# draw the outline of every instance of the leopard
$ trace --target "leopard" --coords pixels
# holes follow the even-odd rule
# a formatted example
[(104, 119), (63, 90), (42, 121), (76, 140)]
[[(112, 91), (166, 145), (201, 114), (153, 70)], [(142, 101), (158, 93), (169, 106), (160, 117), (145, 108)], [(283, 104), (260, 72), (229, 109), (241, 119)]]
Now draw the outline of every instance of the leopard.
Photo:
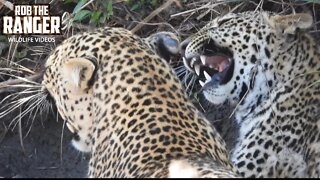
[(261, 178), (266, 177), (320, 177), (320, 54), (319, 47), (314, 38), (307, 30), (313, 25), (313, 17), (307, 13), (300, 13), (279, 15), (273, 12), (259, 10), (225, 14), (214, 19), (196, 33), (192, 34), (181, 43), (180, 48), (183, 58), (184, 65), (197, 79), (196, 83), (201, 87), (200, 92), (208, 103), (215, 105), (226, 103), (233, 107), (234, 121), (236, 125), (234, 129), (229, 129), (226, 133), (231, 134), (237, 131), (234, 145), (227, 150), (230, 155), (230, 160), (235, 166), (241, 177)]
[(166, 59), (170, 53), (176, 53), (177, 41), (173, 40), (169, 34), (159, 33), (148, 38), (142, 38), (123, 28), (111, 27), (107, 27), (81, 33), (72, 36), (65, 40), (54, 49), (46, 61), (41, 83), (41, 92), (54, 103), (61, 118), (65, 121), (68, 128), (74, 135), (72, 143), (77, 150), (90, 154), (87, 177), (145, 178), (153, 177), (237, 177), (238, 175), (228, 156), (224, 141), (203, 114), (191, 103), (178, 78)]

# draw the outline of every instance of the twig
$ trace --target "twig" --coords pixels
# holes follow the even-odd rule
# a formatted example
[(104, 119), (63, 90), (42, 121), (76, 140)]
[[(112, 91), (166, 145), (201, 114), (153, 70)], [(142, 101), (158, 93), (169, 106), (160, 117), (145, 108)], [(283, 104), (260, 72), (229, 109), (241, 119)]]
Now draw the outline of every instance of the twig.
[[(13, 11), (14, 10), (14, 6), (13, 3), (10, 2), (5, 0), (0, 0), (0, 4), (2, 4), (8, 8)], [(1, 9), (1, 8), (0, 7), (0, 9)]]
[(244, 2), (241, 2), (241, 3), (232, 8), (229, 12), (230, 13), (232, 13), (233, 12), (244, 4)]
[[(13, 60), (16, 50), (17, 47), (16, 47), (19, 42), (11, 42), (9, 47), (7, 59), (6, 58), (7, 62), (7, 66), (11, 65), (12, 63), (10, 62), (14, 62), (11, 60)], [(12, 36), (15, 37), (15, 36), (16, 35)]]
[(60, 167), (53, 166), (51, 167), (37, 167), (34, 169), (41, 170), (52, 170), (57, 169)]
[(174, 14), (170, 16), (171, 18), (185, 14), (189, 13), (203, 9), (206, 9), (210, 7), (208, 7), (210, 4), (210, 2), (205, 5), (198, 8), (192, 9), (178, 13)]
[(132, 22), (134, 22), (141, 23), (146, 25), (155, 26), (163, 25), (167, 26), (174, 31), (175, 31), (176, 34), (180, 34), (179, 33), (174, 27), (175, 26), (173, 26), (169, 23), (164, 22), (158, 23), (147, 23), (135, 21)]
[[(11, 85), (16, 85), (20, 84), (25, 83), (25, 80), (17, 79), (12, 79), (2, 82), (0, 82), (0, 93), (12, 91), (18, 88), (20, 87), (14, 87)], [(25, 79), (30, 81), (34, 81), (41, 77), (42, 75), (42, 73), (37, 73), (39, 74), (32, 75), (25, 78)]]
[(136, 25), (131, 31), (134, 33), (141, 29), (144, 25), (146, 23), (150, 21), (153, 17), (157, 15), (163, 10), (167, 8), (173, 3), (179, 4), (180, 3), (176, 0), (168, 0), (158, 8), (155, 10), (149, 15), (145, 18), (144, 18), (142, 22)]
[(229, 2), (227, 1), (217, 1), (219, 2), (211, 3), (213, 2), (208, 2), (207, 4), (197, 8), (193, 9), (192, 9), (178, 13), (174, 14), (170, 16), (172, 18), (178, 16), (184, 15), (185, 14), (192, 13), (199, 10), (206, 9), (214, 10), (213, 8), (218, 6), (221, 5), (226, 4)]

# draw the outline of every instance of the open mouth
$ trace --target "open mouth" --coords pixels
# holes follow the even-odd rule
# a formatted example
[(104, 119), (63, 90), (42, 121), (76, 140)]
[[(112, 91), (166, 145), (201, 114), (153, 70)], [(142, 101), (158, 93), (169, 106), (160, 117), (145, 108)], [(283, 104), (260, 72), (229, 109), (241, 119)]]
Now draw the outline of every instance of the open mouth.
[(185, 63), (188, 67), (188, 68), (193, 70), (198, 77), (199, 82), (202, 87), (209, 82), (213, 80), (219, 82), (216, 82), (220, 85), (225, 84), (230, 81), (233, 75), (234, 67), (233, 53), (227, 48), (216, 46), (213, 41), (211, 41), (205, 45), (202, 52), (197, 56), (188, 59), (188, 60), (184, 58)]

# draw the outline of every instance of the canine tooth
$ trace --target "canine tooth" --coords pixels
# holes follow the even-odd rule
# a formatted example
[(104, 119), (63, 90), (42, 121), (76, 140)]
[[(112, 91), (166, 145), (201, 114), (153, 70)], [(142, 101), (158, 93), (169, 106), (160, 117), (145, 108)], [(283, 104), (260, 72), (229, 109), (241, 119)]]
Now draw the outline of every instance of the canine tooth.
[(203, 65), (205, 65), (206, 57), (203, 55), (201, 55), (200, 58)]
[(195, 71), (198, 76), (200, 75), (200, 66), (199, 65), (195, 65)]
[(211, 76), (205, 71), (204, 70), (204, 74), (207, 80), (210, 81), (211, 80)]
[(190, 65), (192, 68), (194, 65), (194, 61), (192, 59)]
[(196, 62), (196, 58), (192, 58), (191, 63), (191, 67), (193, 67), (195, 62)]
[(200, 85), (203, 87), (205, 83), (203, 81), (199, 80)]
[(189, 63), (185, 57), (182, 57), (184, 66), (185, 66), (188, 71), (193, 72), (194, 70)]

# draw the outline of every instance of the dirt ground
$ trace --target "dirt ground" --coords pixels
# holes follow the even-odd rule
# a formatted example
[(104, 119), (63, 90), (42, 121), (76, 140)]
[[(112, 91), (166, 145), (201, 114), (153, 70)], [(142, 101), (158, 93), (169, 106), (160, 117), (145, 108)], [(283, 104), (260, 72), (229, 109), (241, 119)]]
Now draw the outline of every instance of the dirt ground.
[[(6, 128), (11, 119), (20, 112), (16, 113), (12, 113), (4, 119), (0, 119), (0, 177), (33, 178), (58, 178), (85, 177), (87, 172), (88, 162), (89, 156), (78, 151), (72, 147), (71, 142), (72, 135), (66, 127), (63, 131), (63, 122), (60, 118), (57, 122), (56, 114), (49, 114), (48, 118), (36, 118), (33, 124), (29, 135), (24, 138), (22, 147), (17, 126), (13, 131)], [(145, 22), (143, 27), (138, 28), (136, 34), (145, 36), (157, 31), (168, 30), (178, 32), (182, 39), (196, 31), (214, 17), (227, 11), (241, 12), (248, 10), (255, 10), (260, 1), (256, 0), (243, 1), (234, 1), (234, 3), (222, 3), (216, 6), (213, 0), (191, 0), (187, 3), (175, 4), (171, 5), (160, 13), (156, 13), (152, 20)], [(135, 11), (118, 0), (114, 5), (114, 15), (108, 22), (107, 26), (120, 26), (131, 30), (135, 28), (138, 22), (143, 22), (146, 16), (155, 12), (156, 7), (147, 6)], [(236, 126), (232, 118), (227, 118), (230, 113), (230, 107), (226, 108), (222, 106), (218, 108), (211, 106), (206, 113), (207, 117), (216, 127), (221, 133), (227, 143), (228, 149), (230, 149), (234, 143), (237, 135)], [(279, 1), (266, 1), (263, 5), (262, 9), (274, 11), (278, 12), (283, 11), (290, 12), (291, 5), (299, 11), (304, 11), (306, 7), (290, 3), (279, 5)], [(316, 23), (318, 27), (311, 33), (320, 41), (320, 34), (318, 29), (320, 29), (320, 11), (316, 10), (320, 5), (307, 4), (308, 8), (314, 13)], [(67, 11), (71, 13), (76, 4), (66, 5), (59, 1), (52, 1), (57, 4), (50, 6), (54, 11), (60, 15)], [(1, 50), (1, 42), (0, 45), (0, 57), (9, 57), (11, 52), (8, 46)], [(0, 8), (0, 15), (13, 13), (7, 9)], [(36, 2), (46, 4), (51, 0), (39, 0)], [(22, 128), (24, 136), (30, 124)], [(60, 42), (66, 37), (62, 36), (55, 39)], [(88, 8), (91, 10), (100, 6), (96, 5)], [(6, 96), (0, 93), (0, 100)], [(16, 3), (22, 2), (19, 0), (11, 0)], [(0, 76), (0, 82), (6, 78)], [(164, 4), (163, 1), (159, 1), (159, 5)], [(37, 58), (29, 56), (32, 60)], [(25, 47), (18, 47), (23, 50)], [(46, 59), (42, 55), (41, 59)], [(283, 2), (292, 2), (290, 1), (280, 1)], [(178, 2), (187, 2), (182, 0)], [(28, 1), (33, 2), (33, 0)]]
[[(66, 127), (63, 131), (62, 145), (61, 142), (63, 123), (61, 119), (57, 122), (55, 118), (49, 118), (43, 122), (36, 120), (32, 126), (32, 129), (30, 133), (23, 141), (24, 151), (21, 145), (17, 127), (13, 132), (8, 131), (2, 139), (0, 145), (0, 177), (4, 177), (8, 178), (12, 177), (21, 178), (60, 178), (64, 177), (69, 178), (74, 177), (85, 177), (87, 170), (89, 157), (73, 148), (70, 141), (72, 136)], [(4, 126), (1, 126), (0, 132), (5, 132)]]

